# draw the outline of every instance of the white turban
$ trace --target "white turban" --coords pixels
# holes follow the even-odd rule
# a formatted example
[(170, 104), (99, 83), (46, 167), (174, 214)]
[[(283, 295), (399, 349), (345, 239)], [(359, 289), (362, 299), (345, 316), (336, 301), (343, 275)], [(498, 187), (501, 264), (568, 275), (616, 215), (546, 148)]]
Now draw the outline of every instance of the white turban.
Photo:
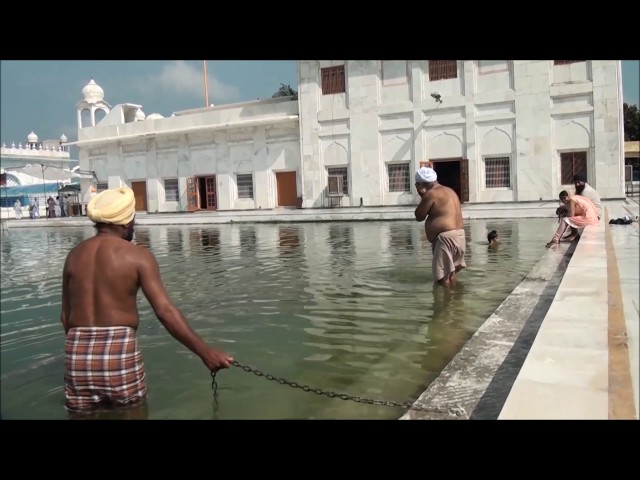
[(415, 181), (418, 183), (424, 183), (422, 182), (431, 183), (437, 181), (437, 176), (436, 172), (432, 168), (426, 167), (422, 167), (415, 173)]
[(133, 189), (126, 187), (112, 189), (106, 190), (92, 197), (87, 206), (87, 215), (92, 222), (97, 223), (101, 223), (119, 225), (126, 225), (132, 221), (135, 215), (135, 199)]

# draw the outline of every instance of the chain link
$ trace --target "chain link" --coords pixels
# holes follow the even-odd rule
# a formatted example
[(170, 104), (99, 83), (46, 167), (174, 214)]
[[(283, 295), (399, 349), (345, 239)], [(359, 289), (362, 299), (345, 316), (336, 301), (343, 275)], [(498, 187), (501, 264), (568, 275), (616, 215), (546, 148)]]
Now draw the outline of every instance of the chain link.
[[(282, 385), (285, 385), (308, 392), (333, 398), (337, 398), (343, 400), (350, 400), (359, 403), (382, 406), (402, 408), (405, 410), (411, 410), (451, 415), (460, 417), (468, 415), (465, 409), (457, 405), (441, 407), (424, 407), (412, 404), (411, 402), (399, 402), (395, 401), (374, 399), (330, 391), (317, 388), (280, 378), (270, 374), (266, 374), (261, 371), (246, 365), (241, 364), (233, 360), (232, 365), (240, 368), (246, 372), (251, 373), (259, 377), (263, 377), (270, 381), (274, 381)], [(217, 410), (217, 393), (216, 372), (211, 371), (212, 381), (212, 387), (214, 394), (215, 409)]]

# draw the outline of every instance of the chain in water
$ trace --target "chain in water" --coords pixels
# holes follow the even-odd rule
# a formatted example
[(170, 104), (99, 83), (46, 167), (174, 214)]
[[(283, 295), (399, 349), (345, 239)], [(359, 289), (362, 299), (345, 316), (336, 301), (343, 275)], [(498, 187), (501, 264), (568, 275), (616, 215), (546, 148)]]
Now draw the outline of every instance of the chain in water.
[[(312, 387), (267, 374), (249, 366), (243, 365), (234, 360), (231, 364), (247, 372), (266, 379), (272, 381), (308, 392), (326, 396), (330, 398), (338, 398), (342, 400), (350, 400), (359, 403), (381, 406), (395, 407), (403, 409), (445, 414), (457, 416), (464, 416), (468, 414), (461, 406), (431, 407), (424, 407), (415, 405), (410, 402), (402, 402), (374, 399), (334, 392)], [(216, 372), (211, 371), (214, 402), (214, 412), (217, 411), (218, 400), (217, 393)]]
[(211, 372), (212, 381), (213, 397), (213, 409), (214, 419), (218, 418), (217, 417), (218, 407), (218, 395), (217, 391), (216, 372), (212, 371)]

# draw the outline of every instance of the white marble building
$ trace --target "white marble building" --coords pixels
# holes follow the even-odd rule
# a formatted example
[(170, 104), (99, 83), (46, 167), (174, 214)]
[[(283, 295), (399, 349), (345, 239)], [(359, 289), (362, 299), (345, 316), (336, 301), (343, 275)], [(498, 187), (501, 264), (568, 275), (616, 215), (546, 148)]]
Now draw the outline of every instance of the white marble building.
[[(92, 80), (83, 91), (84, 98), (78, 104), (78, 143), (81, 170), (96, 172), (100, 188), (128, 185), (135, 190), (138, 209), (150, 212), (261, 209), (280, 207), (372, 206), (416, 204), (418, 198), (413, 187), (413, 174), (420, 165), (431, 161), (442, 182), (456, 190), (464, 202), (519, 202), (557, 199), (559, 191), (568, 187), (574, 173), (583, 172), (604, 199), (624, 197), (624, 171), (621, 69), (620, 61), (474, 61), (370, 61), (298, 61), (298, 101), (290, 97), (209, 107), (174, 113), (166, 118), (158, 114), (144, 115), (141, 105), (121, 104), (112, 108), (104, 99), (104, 91)], [(84, 180), (83, 190), (88, 190), (90, 180)]]
[(586, 172), (589, 181), (604, 198), (624, 197), (621, 65), (620, 61), (511, 61), (507, 60), (479, 61), (303, 61), (299, 62), (299, 88), (305, 207), (320, 207), (327, 202), (327, 177), (329, 173), (344, 175), (348, 187), (342, 205), (382, 205), (412, 204), (417, 201), (412, 174), (425, 162), (432, 162), (442, 182), (456, 189), (465, 202), (518, 202), (556, 199), (560, 191), (569, 185), (574, 172)]
[[(43, 198), (54, 192), (57, 185), (62, 186), (80, 175), (72, 172), (69, 168), (71, 162), (70, 155), (67, 147), (63, 146), (69, 140), (63, 133), (58, 140), (40, 140), (37, 134), (32, 131), (24, 142), (12, 143), (9, 147), (4, 141), (0, 149), (0, 172), (3, 176), (4, 183), (0, 188), (0, 202), (3, 206), (0, 212), (2, 219), (13, 215), (14, 187), (38, 186), (47, 185), (45, 189), (36, 188), (32, 189), (27, 189), (27, 193), (20, 193), (18, 197), (23, 200), (27, 197), (33, 198), (38, 197)], [(28, 205), (23, 205), (23, 214), (28, 215)], [(41, 199), (41, 215), (45, 210), (44, 201)]]
[[(95, 172), (99, 189), (127, 185), (134, 189), (138, 210), (152, 212), (193, 211), (199, 210), (270, 209), (279, 205), (296, 206), (298, 201), (300, 160), (299, 147), (298, 103), (291, 98), (272, 99), (176, 112), (166, 118), (156, 113), (146, 116), (139, 105), (121, 104), (111, 109), (105, 101), (102, 89), (92, 81), (83, 91), (84, 98), (78, 105), (78, 141), (80, 169)], [(100, 110), (107, 113), (99, 123), (95, 121), (94, 114)], [(83, 111), (89, 111), (89, 126), (83, 128)], [(83, 191), (89, 190), (90, 180), (83, 180)]]

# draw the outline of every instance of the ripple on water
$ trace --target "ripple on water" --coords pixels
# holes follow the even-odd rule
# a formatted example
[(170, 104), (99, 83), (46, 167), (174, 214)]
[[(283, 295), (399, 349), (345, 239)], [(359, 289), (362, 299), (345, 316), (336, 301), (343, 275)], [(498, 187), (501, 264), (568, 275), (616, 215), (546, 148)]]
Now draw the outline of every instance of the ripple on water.
[[(467, 267), (460, 276), (459, 288), (450, 293), (434, 288), (430, 269), (431, 249), (420, 226), (413, 222), (363, 222), (330, 224), (137, 227), (136, 240), (158, 254), (160, 267), (168, 291), (195, 330), (212, 344), (221, 346), (240, 362), (302, 384), (316, 385), (324, 389), (408, 401), (418, 395), (541, 257), (553, 224), (545, 220), (475, 221), (467, 223)], [(92, 228), (70, 228), (57, 231), (50, 229), (19, 229), (5, 234), (1, 247), (1, 297), (2, 415), (11, 418), (64, 418), (62, 380), (64, 336), (59, 323), (62, 266), (69, 248), (93, 234)], [(202, 362), (172, 338), (157, 320), (142, 293), (138, 302), (141, 321), (139, 333), (149, 388), (149, 418), (212, 418), (210, 377)], [(397, 418), (402, 411), (352, 404), (289, 389), (233, 368), (218, 375), (221, 396), (217, 418)], [(495, 227), (505, 243), (498, 252), (486, 249), (486, 233)]]

